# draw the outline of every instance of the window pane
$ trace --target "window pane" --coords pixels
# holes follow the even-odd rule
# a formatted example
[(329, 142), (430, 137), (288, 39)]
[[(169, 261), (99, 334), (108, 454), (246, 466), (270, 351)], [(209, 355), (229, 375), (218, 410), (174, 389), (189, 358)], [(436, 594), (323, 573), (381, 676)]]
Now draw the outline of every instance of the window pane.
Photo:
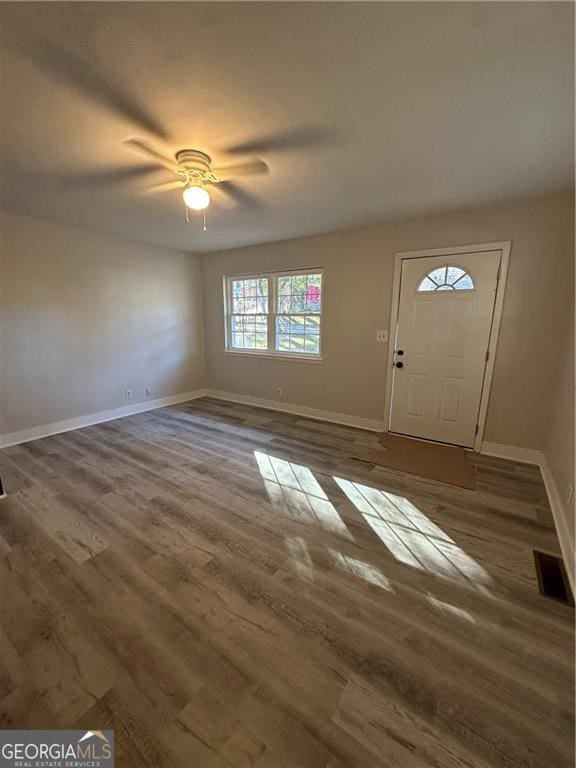
[(245, 299), (244, 305), (244, 312), (248, 314), (255, 314), (257, 310), (257, 300), (255, 296), (251, 297)]
[(314, 334), (318, 335), (320, 331), (320, 316), (305, 316), (305, 331), (306, 335)]
[(267, 322), (267, 317), (257, 315), (231, 316), (231, 347), (241, 349), (267, 349), (268, 345)]
[(292, 293), (290, 312), (304, 312), (306, 308), (306, 297), (305, 292), (296, 294)]
[(256, 337), (256, 347), (259, 349), (267, 349), (268, 344), (267, 339), (267, 334), (265, 333), (257, 333), (255, 339)]
[(419, 284), (418, 291), (433, 291), (437, 289), (437, 285), (427, 277)]
[(297, 316), (289, 316), (289, 334), (303, 334), (305, 326), (305, 320), (304, 316), (299, 315)]
[(290, 337), (287, 335), (276, 335), (276, 351), (289, 351), (290, 347)]
[(439, 285), (441, 285), (445, 282), (446, 272), (446, 267), (442, 267), (437, 269), (436, 269), (429, 273), (428, 277)]
[(232, 313), (245, 314), (268, 313), (268, 278), (248, 278), (250, 279), (232, 280)]
[(287, 316), (276, 316), (276, 334), (288, 334), (290, 326), (290, 318)]
[(305, 351), (304, 346), (305, 348), (305, 339), (304, 335), (290, 335), (290, 351), (298, 353), (301, 353)]
[(284, 315), (276, 317), (276, 351), (306, 354), (320, 354), (320, 317), (316, 315)]
[(281, 276), (277, 277), (277, 313), (283, 313), (321, 312), (322, 274), (304, 274), (302, 275)]
[(291, 292), (293, 296), (297, 296), (304, 297), (306, 292), (307, 279), (307, 275), (291, 275)]
[(451, 285), (466, 273), (460, 268), (452, 266), (447, 267), (447, 284)]
[(319, 343), (319, 336), (305, 336), (305, 352), (309, 353), (318, 354), (320, 350)]
[(278, 295), (278, 313), (287, 313), (291, 311), (291, 295), (290, 294), (286, 295)]
[(453, 285), (454, 289), (459, 290), (473, 290), (474, 286), (473, 282), (469, 274), (465, 274)]
[(306, 311), (320, 312), (321, 308), (321, 280), (322, 276), (319, 274), (307, 275), (306, 302)]
[(291, 280), (290, 276), (282, 276), (278, 278), (278, 286), (277, 290), (279, 295), (285, 295), (289, 296), (291, 293)]

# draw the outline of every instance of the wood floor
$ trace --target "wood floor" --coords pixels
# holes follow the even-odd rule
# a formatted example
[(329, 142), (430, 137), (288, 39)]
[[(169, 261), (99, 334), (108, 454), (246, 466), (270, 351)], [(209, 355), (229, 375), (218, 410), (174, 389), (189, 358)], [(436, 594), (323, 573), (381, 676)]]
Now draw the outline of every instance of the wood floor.
[(206, 398), (1, 450), (0, 469), (9, 496), (0, 502), (0, 728), (115, 728), (118, 768), (210, 768), (222, 766), (269, 768), (569, 768), (573, 767), (573, 610), (539, 595), (531, 550), (559, 551), (538, 468), (476, 455), (476, 491), (451, 487), (349, 459), (354, 447), (375, 445), (376, 435)]

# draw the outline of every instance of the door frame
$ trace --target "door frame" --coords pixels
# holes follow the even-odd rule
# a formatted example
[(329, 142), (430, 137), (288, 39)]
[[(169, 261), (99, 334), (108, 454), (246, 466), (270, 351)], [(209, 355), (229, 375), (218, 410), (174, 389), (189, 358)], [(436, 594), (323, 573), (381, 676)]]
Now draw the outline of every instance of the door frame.
[(488, 359), (485, 366), (478, 420), (478, 425), (473, 451), (480, 451), (483, 440), (490, 392), (492, 383), (507, 278), (512, 241), (493, 242), (410, 251), (395, 252), (395, 258), (390, 319), (390, 327), (387, 362), (387, 373), (386, 386), (384, 420), (384, 432), (390, 432), (390, 426), (393, 377), (391, 373), (393, 367), (400, 299), (400, 289), (402, 262), (409, 259), (467, 254), (498, 250), (501, 254), (500, 266), (488, 345)]

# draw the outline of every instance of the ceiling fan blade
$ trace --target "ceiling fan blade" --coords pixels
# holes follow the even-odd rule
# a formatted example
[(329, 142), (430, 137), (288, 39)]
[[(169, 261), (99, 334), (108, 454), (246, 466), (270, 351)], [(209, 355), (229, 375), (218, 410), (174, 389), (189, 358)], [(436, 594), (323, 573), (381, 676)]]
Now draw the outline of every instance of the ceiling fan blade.
[(178, 169), (178, 166), (175, 161), (159, 150), (152, 146), (147, 141), (137, 138), (126, 140), (124, 143), (127, 146), (138, 154), (149, 159), (154, 159), (162, 165), (170, 170), (174, 171)]
[(151, 165), (145, 166), (126, 168), (115, 168), (90, 172), (75, 173), (63, 175), (53, 174), (52, 178), (61, 189), (86, 188), (90, 188), (105, 187), (116, 183), (120, 183), (140, 178), (149, 174), (158, 173), (158, 167)]
[(97, 103), (115, 112), (123, 118), (132, 122), (148, 133), (166, 139), (167, 135), (163, 127), (134, 97), (115, 83), (108, 81), (104, 75), (97, 71), (93, 62), (88, 65), (85, 59), (69, 49), (57, 45), (49, 40), (45, 39), (35, 41), (28, 54), (37, 67)]
[(334, 135), (326, 129), (318, 126), (303, 126), (279, 133), (261, 137), (243, 142), (223, 148), (224, 151), (230, 154), (240, 154), (291, 151), (329, 145), (334, 142)]
[(211, 200), (217, 208), (223, 208), (226, 210), (232, 210), (238, 207), (232, 198), (231, 198), (223, 187), (223, 182), (222, 183), (210, 185), (209, 189), (211, 196)]
[(143, 190), (146, 193), (157, 193), (161, 192), (174, 190), (178, 189), (182, 190), (185, 186), (181, 180), (175, 180), (173, 181), (165, 182), (153, 185), (148, 187)]
[(224, 181), (214, 186), (214, 187), (224, 193), (238, 204), (248, 208), (258, 208), (262, 206), (262, 201), (244, 189), (234, 182), (230, 181)]
[(212, 171), (223, 181), (242, 176), (264, 174), (270, 173), (268, 166), (263, 160), (257, 160), (251, 162), (213, 167)]

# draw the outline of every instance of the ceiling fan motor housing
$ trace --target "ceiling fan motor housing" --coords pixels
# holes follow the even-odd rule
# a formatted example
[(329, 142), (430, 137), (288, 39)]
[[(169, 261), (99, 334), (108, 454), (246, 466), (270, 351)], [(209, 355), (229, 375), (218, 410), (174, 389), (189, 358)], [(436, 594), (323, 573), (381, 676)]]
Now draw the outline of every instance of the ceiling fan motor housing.
[(190, 149), (184, 149), (176, 152), (176, 159), (179, 165), (188, 170), (206, 173), (210, 173), (211, 160), (210, 156), (205, 153), (198, 150)]

